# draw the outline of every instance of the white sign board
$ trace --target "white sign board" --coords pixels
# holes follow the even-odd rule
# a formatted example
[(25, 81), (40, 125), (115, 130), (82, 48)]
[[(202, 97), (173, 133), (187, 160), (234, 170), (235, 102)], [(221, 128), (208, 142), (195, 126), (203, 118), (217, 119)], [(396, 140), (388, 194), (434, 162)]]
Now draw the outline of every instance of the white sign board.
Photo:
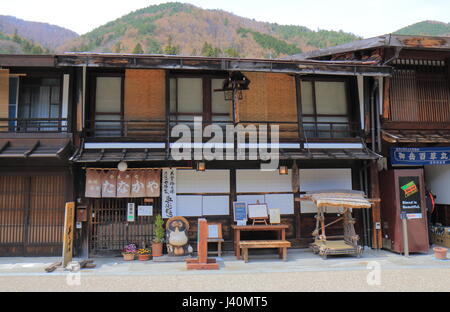
[(270, 213), (270, 223), (273, 224), (279, 224), (281, 223), (280, 210), (281, 209), (269, 209)]
[(248, 206), (248, 214), (249, 218), (253, 219), (256, 218), (267, 218), (268, 216), (268, 212), (267, 205), (265, 204), (251, 204), (249, 205)]
[(176, 169), (171, 168), (169, 169), (163, 169), (162, 174), (162, 183), (161, 187), (162, 193), (162, 217), (165, 219), (177, 216), (177, 210), (176, 212), (177, 204), (177, 199), (176, 192), (177, 194), (176, 181)]
[(138, 216), (153, 216), (153, 206), (138, 206)]
[(219, 226), (217, 225), (208, 225), (208, 238), (219, 238)]

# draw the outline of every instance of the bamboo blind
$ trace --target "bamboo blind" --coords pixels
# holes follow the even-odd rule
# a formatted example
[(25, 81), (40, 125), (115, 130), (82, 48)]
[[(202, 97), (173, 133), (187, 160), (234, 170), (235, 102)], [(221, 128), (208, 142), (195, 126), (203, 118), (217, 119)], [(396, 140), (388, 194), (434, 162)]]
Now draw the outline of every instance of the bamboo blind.
[[(295, 78), (285, 74), (259, 73), (245, 72), (244, 74), (249, 78), (251, 82), (249, 90), (244, 91), (244, 99), (239, 104), (240, 121), (264, 121), (268, 122), (272, 121), (297, 122), (296, 88), (295, 83)], [(281, 125), (280, 130), (293, 131), (281, 135), (285, 137), (292, 136), (297, 136), (297, 125)]]
[[(126, 70), (125, 79), (125, 93), (124, 114), (126, 120), (165, 120), (166, 90), (166, 74), (164, 70), (148, 70), (131, 69)], [(156, 127), (164, 129), (164, 124), (141, 124), (142, 127)], [(129, 124), (129, 127), (139, 127), (139, 125)], [(139, 132), (134, 131), (132, 135), (139, 135)], [(144, 131), (140, 134), (145, 135)]]
[[(0, 118), (8, 118), (9, 114), (9, 70), (7, 69), (0, 69)], [(0, 131), (6, 131), (7, 129), (3, 127), (6, 126), (7, 122), (3, 121), (4, 122), (0, 122)]]

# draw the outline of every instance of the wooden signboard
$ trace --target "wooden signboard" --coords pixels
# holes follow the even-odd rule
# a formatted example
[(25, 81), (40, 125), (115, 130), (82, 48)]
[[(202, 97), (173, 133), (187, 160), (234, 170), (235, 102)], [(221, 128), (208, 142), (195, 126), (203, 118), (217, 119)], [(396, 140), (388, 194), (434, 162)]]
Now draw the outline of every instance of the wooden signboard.
[(63, 244), (63, 259), (62, 263), (64, 268), (69, 262), (73, 261), (72, 260), (73, 254), (73, 246), (74, 228), (75, 206), (75, 202), (66, 203), (65, 212), (64, 235)]

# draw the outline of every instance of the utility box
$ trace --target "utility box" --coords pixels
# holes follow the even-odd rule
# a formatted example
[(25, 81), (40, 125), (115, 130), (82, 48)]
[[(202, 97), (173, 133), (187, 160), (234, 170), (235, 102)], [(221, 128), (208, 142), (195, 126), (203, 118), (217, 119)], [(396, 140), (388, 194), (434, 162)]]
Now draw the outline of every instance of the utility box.
[(429, 244), (427, 214), (425, 195), (424, 173), (423, 169), (412, 170), (406, 169), (384, 171), (380, 173), (381, 209), (381, 213), (383, 237), (383, 247), (397, 253), (403, 253), (404, 249), (404, 243), (402, 225), (402, 219), (406, 219), (407, 225), (408, 244), (410, 253), (428, 253), (429, 249)]

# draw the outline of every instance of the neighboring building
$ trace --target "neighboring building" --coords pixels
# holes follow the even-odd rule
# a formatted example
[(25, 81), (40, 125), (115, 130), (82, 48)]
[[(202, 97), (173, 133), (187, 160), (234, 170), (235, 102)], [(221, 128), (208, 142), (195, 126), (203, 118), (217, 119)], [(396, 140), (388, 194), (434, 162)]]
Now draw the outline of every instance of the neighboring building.
[(290, 57), (296, 60), (312, 59), (326, 61), (359, 61), (368, 64), (394, 67), (392, 77), (379, 81), (383, 93), (376, 107), (376, 126), (373, 130), (374, 151), (383, 155), (388, 160), (383, 169), (424, 169), (426, 186), (436, 195), (436, 211), (432, 218), (432, 222), (450, 226), (450, 198), (448, 188), (450, 181), (450, 43), (450, 37), (437, 37), (386, 35)]
[[(232, 250), (233, 201), (242, 201), (247, 203), (266, 202), (270, 208), (280, 208), (282, 223), (289, 225), (286, 237), (298, 248), (309, 246), (316, 221), (314, 208), (294, 200), (307, 191), (337, 189), (362, 190), (371, 197), (378, 197), (369, 182), (379, 156), (375, 152), (370, 129), (375, 128), (371, 84), (391, 75), (391, 67), (357, 61), (341, 62), (227, 59), (168, 56), (75, 53), (40, 57), (8, 55), (0, 55), (0, 172), (0, 255), (59, 255), (61, 250), (64, 201), (77, 201), (77, 220), (83, 223), (76, 233), (76, 254), (93, 254), (118, 253), (127, 243), (150, 244), (153, 233), (153, 217), (135, 209), (134, 222), (127, 222), (127, 206), (131, 203), (137, 206), (153, 206), (153, 214), (185, 216), (191, 223), (190, 239), (195, 243), (197, 219), (203, 217), (222, 224), (226, 250)], [(364, 245), (380, 248), (380, 231), (376, 229), (379, 207), (372, 212), (365, 209), (355, 211), (356, 227)], [(274, 171), (261, 171), (261, 166), (271, 162), (264, 157), (265, 138), (263, 128), (268, 127), (268, 143), (278, 143), (270, 126), (279, 125), (279, 160)], [(235, 134), (222, 141), (217, 132), (200, 135), (210, 125), (218, 125), (214, 131), (225, 131), (227, 126), (250, 126), (247, 130), (249, 137), (258, 134), (259, 141), (242, 143)], [(188, 133), (192, 130), (194, 144), (184, 143), (189, 159), (178, 160), (174, 151), (186, 152), (179, 148), (179, 136)], [(230, 154), (212, 159), (204, 152), (214, 134), (216, 138), (213, 154), (222, 148)], [(174, 185), (172, 203), (163, 194), (168, 188), (170, 177)], [(330, 228), (329, 234), (340, 234), (343, 229), (336, 225)], [(329, 221), (338, 218), (338, 210), (330, 210)], [(236, 156), (243, 149), (243, 159)]]
[[(17, 56), (11, 57), (1, 56), (0, 83), (0, 254), (17, 256), (52, 255), (61, 254), (61, 249), (64, 220), (64, 206), (67, 201), (73, 201), (73, 181), (71, 167), (68, 159), (73, 151), (72, 129), (71, 92), (72, 85), (68, 78), (73, 76), (73, 68), (55, 68), (53, 56)], [(10, 60), (14, 66), (6, 65)]]

